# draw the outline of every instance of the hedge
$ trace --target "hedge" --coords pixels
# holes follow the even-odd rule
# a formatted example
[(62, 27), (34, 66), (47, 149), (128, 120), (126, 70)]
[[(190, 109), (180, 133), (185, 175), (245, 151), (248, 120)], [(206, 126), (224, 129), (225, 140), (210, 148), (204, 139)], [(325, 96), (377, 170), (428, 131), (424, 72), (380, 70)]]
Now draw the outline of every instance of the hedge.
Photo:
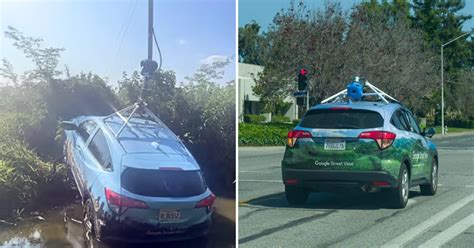
[(244, 115), (244, 122), (249, 123), (262, 123), (264, 122), (266, 118), (264, 116), (260, 115)]
[(291, 123), (291, 119), (289, 117), (281, 115), (274, 115), (276, 116), (272, 116), (271, 122), (276, 123)]
[(275, 123), (259, 124), (247, 123), (239, 123), (239, 146), (281, 146), (285, 145), (287, 137), (287, 133), (295, 127), (291, 124)]

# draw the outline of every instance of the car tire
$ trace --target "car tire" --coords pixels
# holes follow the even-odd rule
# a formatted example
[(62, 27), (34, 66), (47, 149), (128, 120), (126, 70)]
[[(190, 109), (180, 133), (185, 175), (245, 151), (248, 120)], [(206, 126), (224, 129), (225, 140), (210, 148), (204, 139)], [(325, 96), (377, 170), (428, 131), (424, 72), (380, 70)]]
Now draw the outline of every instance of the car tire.
[(401, 166), (398, 178), (398, 187), (392, 190), (391, 194), (392, 206), (395, 208), (404, 208), (407, 204), (409, 195), (410, 183), (410, 174), (408, 170), (407, 165), (403, 163)]
[(305, 204), (309, 195), (309, 193), (306, 189), (295, 187), (297, 186), (285, 186), (285, 192), (286, 198), (289, 204), (292, 205), (300, 205)]
[(96, 227), (95, 223), (96, 217), (92, 201), (89, 197), (84, 204), (83, 207), (83, 232), (85, 247), (91, 248), (96, 247), (98, 247), (99, 243), (96, 233)]
[(420, 190), (422, 195), (425, 195), (430, 196), (435, 195), (437, 191), (438, 179), (438, 165), (437, 161), (433, 158), (431, 169), (430, 178), (430, 182), (427, 184), (420, 185)]

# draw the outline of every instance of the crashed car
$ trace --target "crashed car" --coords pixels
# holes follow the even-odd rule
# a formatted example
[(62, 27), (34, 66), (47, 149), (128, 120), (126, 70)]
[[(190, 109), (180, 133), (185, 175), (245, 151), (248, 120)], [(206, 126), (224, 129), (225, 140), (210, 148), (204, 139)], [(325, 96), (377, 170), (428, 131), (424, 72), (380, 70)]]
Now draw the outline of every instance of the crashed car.
[(84, 232), (87, 240), (101, 241), (153, 242), (189, 239), (205, 236), (210, 228), (215, 196), (208, 187), (198, 164), (177, 136), (143, 105), (138, 104), (108, 116), (81, 116), (61, 124), (67, 135), (64, 148), (65, 161), (69, 166), (82, 199)]

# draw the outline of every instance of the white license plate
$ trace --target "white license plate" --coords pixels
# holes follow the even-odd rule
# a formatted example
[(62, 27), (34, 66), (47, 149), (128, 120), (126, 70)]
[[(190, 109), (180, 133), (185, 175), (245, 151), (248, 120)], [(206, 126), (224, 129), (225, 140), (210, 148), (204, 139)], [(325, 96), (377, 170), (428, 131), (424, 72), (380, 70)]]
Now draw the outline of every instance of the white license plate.
[(346, 142), (341, 140), (335, 140), (327, 139), (326, 141), (325, 139), (324, 149), (327, 150), (345, 150), (345, 148)]
[(159, 215), (159, 220), (162, 221), (173, 221), (180, 220), (181, 216), (181, 212), (177, 210), (160, 210)]

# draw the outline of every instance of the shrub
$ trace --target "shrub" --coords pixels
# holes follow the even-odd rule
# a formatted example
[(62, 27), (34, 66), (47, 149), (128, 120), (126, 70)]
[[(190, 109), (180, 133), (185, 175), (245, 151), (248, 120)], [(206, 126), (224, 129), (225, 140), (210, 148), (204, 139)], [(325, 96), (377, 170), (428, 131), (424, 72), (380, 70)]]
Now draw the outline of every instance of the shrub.
[(265, 121), (265, 117), (261, 115), (244, 115), (244, 122), (249, 123), (263, 123)]
[(11, 210), (20, 209), (32, 204), (40, 195), (47, 194), (51, 189), (56, 188), (64, 191), (66, 183), (67, 174), (64, 166), (42, 161), (40, 157), (32, 150), (27, 146), (23, 139), (24, 131), (29, 129), (32, 123), (30, 118), (23, 114), (2, 113), (0, 120), (0, 202), (2, 203), (0, 209), (0, 216), (5, 217), (11, 214)]
[(281, 115), (274, 115), (276, 116), (272, 116), (272, 120), (270, 120), (274, 123), (291, 123), (291, 119), (289, 117)]
[(240, 123), (239, 126), (239, 145), (244, 146), (280, 146), (285, 145), (288, 132), (293, 129), (294, 126), (291, 124), (271, 123), (265, 124)]

